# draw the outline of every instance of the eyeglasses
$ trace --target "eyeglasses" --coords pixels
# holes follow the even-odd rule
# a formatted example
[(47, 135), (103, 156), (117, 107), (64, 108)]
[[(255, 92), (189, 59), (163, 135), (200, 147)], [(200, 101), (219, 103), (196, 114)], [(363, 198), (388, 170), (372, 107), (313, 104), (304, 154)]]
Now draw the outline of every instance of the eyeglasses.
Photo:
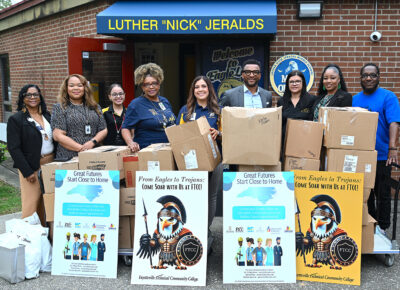
[(243, 73), (247, 76), (250, 76), (251, 74), (256, 75), (260, 74), (260, 71), (258, 70), (243, 70), (242, 73)]
[(24, 97), (29, 99), (30, 98), (38, 98), (40, 96), (39, 93), (24, 93), (23, 95)]
[(121, 97), (125, 95), (125, 93), (124, 92), (121, 92), (117, 93), (112, 93), (111, 95), (112, 97), (116, 97), (121, 96)]
[(289, 84), (293, 85), (294, 84), (299, 84), (303, 82), (300, 80), (295, 80), (293, 81), (289, 81)]
[(146, 88), (150, 88), (151, 86), (155, 87), (159, 86), (159, 83), (157, 82), (154, 82), (150, 83), (143, 83), (143, 86)]
[(372, 73), (370, 74), (363, 74), (361, 75), (361, 79), (367, 79), (369, 77), (372, 79), (376, 79), (379, 75), (380, 74)]

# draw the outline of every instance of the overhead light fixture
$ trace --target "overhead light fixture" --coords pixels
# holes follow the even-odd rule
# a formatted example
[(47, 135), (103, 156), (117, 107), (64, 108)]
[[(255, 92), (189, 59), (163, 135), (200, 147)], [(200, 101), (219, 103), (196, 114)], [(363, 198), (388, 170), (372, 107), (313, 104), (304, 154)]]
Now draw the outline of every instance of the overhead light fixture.
[(311, 18), (321, 18), (322, 16), (322, 11), (323, 1), (316, 1), (308, 0), (310, 1), (304, 0), (299, 0), (298, 3), (298, 18), (302, 19)]

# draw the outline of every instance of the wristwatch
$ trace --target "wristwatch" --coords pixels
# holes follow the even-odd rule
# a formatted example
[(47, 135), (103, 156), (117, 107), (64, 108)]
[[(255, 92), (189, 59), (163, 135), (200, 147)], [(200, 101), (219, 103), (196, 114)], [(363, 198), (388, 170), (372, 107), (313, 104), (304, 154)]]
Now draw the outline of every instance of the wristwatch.
[(95, 146), (98, 144), (97, 140), (95, 139), (90, 140), (93, 142)]

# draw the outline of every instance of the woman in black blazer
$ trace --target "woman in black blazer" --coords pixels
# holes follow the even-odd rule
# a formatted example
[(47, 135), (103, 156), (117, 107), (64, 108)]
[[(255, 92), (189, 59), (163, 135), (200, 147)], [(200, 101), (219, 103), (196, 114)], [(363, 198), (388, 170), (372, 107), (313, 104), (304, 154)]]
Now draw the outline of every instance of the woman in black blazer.
[(42, 95), (38, 86), (29, 84), (20, 89), (17, 105), (17, 112), (9, 118), (7, 126), (7, 146), (14, 163), (14, 167), (18, 169), (20, 182), (22, 209), (22, 218), (29, 216), (36, 212), (44, 225), (44, 208), (41, 190), (38, 179), (37, 172), (41, 165), (52, 161), (53, 157), (54, 147), (50, 123), (51, 119)]
[(318, 122), (319, 107), (352, 107), (352, 95), (347, 92), (347, 87), (341, 70), (339, 66), (335, 64), (330, 64), (324, 68), (319, 84), (317, 98), (314, 104), (313, 109), (313, 120)]

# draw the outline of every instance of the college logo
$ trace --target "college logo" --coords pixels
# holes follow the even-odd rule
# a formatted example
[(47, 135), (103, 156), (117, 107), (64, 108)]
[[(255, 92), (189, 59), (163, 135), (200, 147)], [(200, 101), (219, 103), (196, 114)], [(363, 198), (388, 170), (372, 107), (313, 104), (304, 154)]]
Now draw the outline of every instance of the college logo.
[(116, 230), (116, 226), (114, 224), (110, 224), (110, 225), (109, 229), (112, 230)]
[(330, 252), (333, 259), (339, 264), (343, 266), (348, 266), (354, 263), (358, 256), (358, 248), (356, 243), (353, 239), (346, 235), (342, 235), (335, 239), (332, 243), (330, 247)]
[(243, 227), (236, 227), (235, 231), (241, 233), (243, 233), (244, 230)]
[(227, 230), (225, 231), (228, 233), (234, 233), (233, 228), (232, 230), (232, 226), (229, 226)]
[(178, 245), (177, 243), (176, 253), (178, 258), (181, 262), (182, 263), (187, 266), (192, 266), (198, 263), (198, 262), (201, 258), (203, 253), (203, 248), (202, 244), (199, 239), (195, 236), (191, 235), (188, 235), (179, 240)]
[(60, 221), (59, 220), (58, 225), (55, 226), (58, 228), (63, 228), (62, 222)]
[(65, 228), (71, 228), (72, 227), (72, 223), (70, 222), (66, 222), (64, 225)]
[(81, 228), (81, 223), (75, 223), (75, 228)]
[(293, 231), (288, 225), (285, 230), (285, 232), (293, 232)]
[(270, 76), (271, 86), (278, 95), (283, 96), (285, 90), (286, 80), (289, 73), (294, 70), (298, 70), (303, 73), (307, 84), (307, 92), (312, 88), (314, 80), (314, 71), (312, 65), (306, 59), (299, 55), (290, 54), (282, 57), (277, 60), (272, 67), (270, 71)]
[(251, 227), (247, 227), (247, 232), (254, 232), (254, 228), (252, 225)]

